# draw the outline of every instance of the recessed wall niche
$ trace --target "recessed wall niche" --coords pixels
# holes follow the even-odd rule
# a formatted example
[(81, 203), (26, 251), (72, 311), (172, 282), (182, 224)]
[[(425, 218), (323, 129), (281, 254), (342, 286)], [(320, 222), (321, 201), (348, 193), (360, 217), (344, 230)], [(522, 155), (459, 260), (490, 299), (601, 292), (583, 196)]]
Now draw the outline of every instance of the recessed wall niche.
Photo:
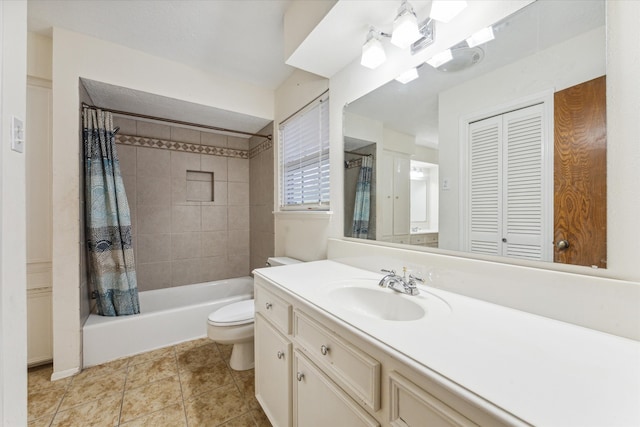
[(214, 176), (213, 172), (207, 172), (187, 170), (186, 179), (187, 179), (186, 188), (186, 195), (187, 201), (204, 202), (214, 202)]

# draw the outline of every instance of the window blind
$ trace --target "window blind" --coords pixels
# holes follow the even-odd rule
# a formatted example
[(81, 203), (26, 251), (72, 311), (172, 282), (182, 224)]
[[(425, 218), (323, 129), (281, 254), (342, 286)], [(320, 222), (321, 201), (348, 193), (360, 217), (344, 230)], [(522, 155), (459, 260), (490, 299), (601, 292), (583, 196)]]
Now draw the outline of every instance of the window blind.
[(328, 96), (324, 96), (311, 104), (306, 108), (284, 122), (279, 127), (281, 183), (281, 194), (280, 207), (284, 210), (328, 210), (329, 206), (329, 107)]

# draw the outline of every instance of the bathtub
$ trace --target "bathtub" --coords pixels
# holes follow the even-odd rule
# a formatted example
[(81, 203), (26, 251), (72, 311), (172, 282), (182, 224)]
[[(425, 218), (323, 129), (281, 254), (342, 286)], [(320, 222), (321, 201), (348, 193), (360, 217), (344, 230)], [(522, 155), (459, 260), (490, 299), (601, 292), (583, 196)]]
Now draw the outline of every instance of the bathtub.
[(83, 327), (83, 366), (87, 367), (190, 340), (205, 337), (207, 333), (207, 317), (213, 311), (222, 306), (236, 301), (253, 298), (253, 277), (241, 277), (231, 279), (142, 292), (139, 293), (141, 313), (137, 315), (114, 317), (110, 317), (91, 314)]

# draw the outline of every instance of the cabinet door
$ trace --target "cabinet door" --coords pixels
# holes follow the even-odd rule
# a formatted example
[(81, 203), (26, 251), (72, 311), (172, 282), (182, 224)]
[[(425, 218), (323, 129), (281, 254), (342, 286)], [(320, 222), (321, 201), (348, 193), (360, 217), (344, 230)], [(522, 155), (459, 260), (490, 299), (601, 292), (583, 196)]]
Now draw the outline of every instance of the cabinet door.
[[(408, 235), (410, 230), (410, 158), (397, 155), (394, 159), (394, 178), (393, 182), (394, 194), (393, 219), (393, 235)], [(408, 241), (402, 243), (409, 243)]]
[(255, 321), (255, 383), (256, 397), (274, 427), (291, 427), (291, 364), (292, 346), (289, 340), (279, 332), (260, 314), (256, 314)]
[(373, 418), (329, 379), (325, 374), (302, 354), (297, 351), (294, 354), (294, 370), (296, 374), (294, 380), (294, 426), (307, 427), (324, 427), (328, 426), (335, 427), (370, 427), (379, 426), (378, 422)]
[(50, 288), (35, 290), (29, 290), (27, 293), (27, 344), (28, 364), (42, 363), (53, 359), (52, 328), (52, 294)]

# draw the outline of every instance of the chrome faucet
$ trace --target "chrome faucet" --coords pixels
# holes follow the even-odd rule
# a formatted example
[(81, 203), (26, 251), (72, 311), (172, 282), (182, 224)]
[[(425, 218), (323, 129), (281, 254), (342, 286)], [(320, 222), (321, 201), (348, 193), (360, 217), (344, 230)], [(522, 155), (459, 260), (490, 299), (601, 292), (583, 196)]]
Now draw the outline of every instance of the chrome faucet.
[(419, 291), (417, 287), (417, 282), (422, 282), (424, 280), (409, 273), (409, 278), (406, 277), (406, 267), (403, 267), (403, 275), (402, 277), (396, 274), (395, 270), (389, 270), (383, 269), (380, 271), (387, 273), (379, 282), (379, 287), (388, 287), (398, 292), (414, 296), (419, 294)]

